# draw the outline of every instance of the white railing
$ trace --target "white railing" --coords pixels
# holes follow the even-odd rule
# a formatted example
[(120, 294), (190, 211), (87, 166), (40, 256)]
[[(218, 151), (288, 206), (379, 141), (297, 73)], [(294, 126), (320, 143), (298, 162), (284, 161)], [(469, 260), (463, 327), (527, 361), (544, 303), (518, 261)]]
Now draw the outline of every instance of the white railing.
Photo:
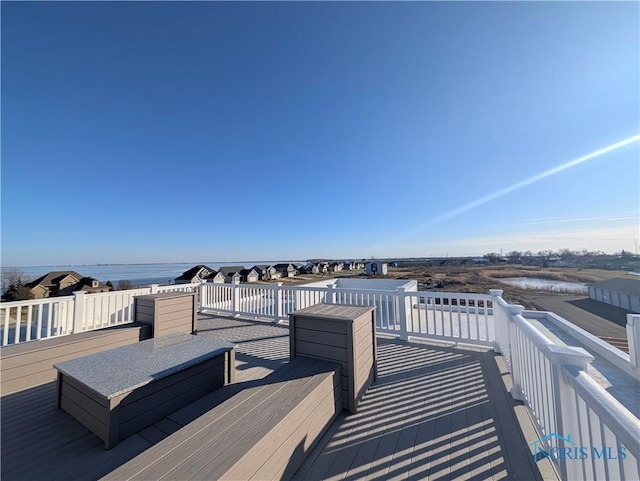
[(74, 311), (74, 296), (64, 296), (55, 298), (21, 301), (6, 302), (0, 303), (0, 324), (2, 328), (2, 346), (63, 335), (71, 333), (73, 329)]
[(206, 310), (237, 315), (270, 319), (275, 322), (286, 321), (291, 312), (323, 302), (357, 305), (375, 306), (376, 324), (378, 331), (397, 336), (403, 339), (418, 338), (493, 346), (495, 339), (492, 306), (493, 299), (491, 295), (455, 293), (406, 291), (402, 288), (388, 290), (337, 288), (330, 284), (325, 287), (313, 286), (282, 286), (282, 283), (267, 285), (203, 283), (201, 287), (201, 307)]
[(586, 459), (566, 461), (567, 479), (577, 479), (636, 480), (640, 479), (640, 421), (614, 398), (585, 371), (571, 366), (564, 366), (563, 373), (564, 400), (568, 409), (563, 409), (564, 421), (571, 433), (572, 445), (566, 445), (572, 449), (576, 446), (589, 448)]
[(134, 321), (134, 297), (141, 295), (165, 292), (191, 292), (199, 288), (200, 284), (178, 284), (180, 285), (163, 286), (153, 285), (149, 287), (102, 293), (88, 294), (82, 291), (77, 292), (72, 296), (57, 297), (42, 299), (0, 303), (0, 327), (3, 346), (103, 328)]
[(501, 352), (509, 367), (513, 383), (512, 396), (525, 403), (537, 424), (541, 435), (538, 447), (545, 451), (556, 464), (563, 479), (639, 479), (640, 440), (640, 420), (602, 388), (587, 372), (587, 367), (594, 359), (585, 349), (555, 344), (524, 318), (522, 306), (508, 304), (500, 297), (501, 291), (492, 291), (496, 332), (496, 350)]
[(438, 292), (406, 292), (404, 296), (407, 321), (408, 337), (436, 338), (440, 340), (493, 346), (495, 342), (495, 331), (494, 326), (492, 296), (481, 294), (448, 293)]
[(522, 315), (528, 319), (535, 319), (547, 322), (560, 329), (578, 341), (591, 352), (600, 356), (627, 374), (639, 380), (640, 380), (640, 368), (638, 364), (640, 353), (637, 346), (638, 342), (633, 342), (636, 338), (640, 339), (640, 315), (634, 314), (628, 314), (627, 327), (626, 325), (629, 353), (624, 352), (605, 341), (557, 315), (553, 312), (537, 311), (524, 311)]

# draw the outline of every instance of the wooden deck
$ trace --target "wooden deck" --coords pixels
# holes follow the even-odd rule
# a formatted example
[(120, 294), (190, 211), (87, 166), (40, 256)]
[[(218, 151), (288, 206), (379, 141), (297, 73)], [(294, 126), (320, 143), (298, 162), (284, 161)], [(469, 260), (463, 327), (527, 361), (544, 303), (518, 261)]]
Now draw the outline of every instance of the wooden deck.
[[(358, 414), (341, 416), (295, 476), (300, 479), (547, 479), (555, 473), (542, 462), (534, 464), (528, 446), (537, 438), (522, 407), (513, 402), (506, 391), (500, 366), (493, 353), (422, 345), (379, 339), (379, 379), (364, 397)], [(212, 408), (212, 396), (207, 396), (123, 441), (111, 450), (104, 450), (104, 443), (67, 414), (55, 408), (55, 385), (51, 383), (1, 398), (1, 448), (0, 473), (3, 480), (47, 480), (98, 479)], [(288, 328), (263, 322), (222, 317), (199, 316), (199, 334), (236, 343), (237, 389), (250, 385), (287, 362), (289, 351)]]

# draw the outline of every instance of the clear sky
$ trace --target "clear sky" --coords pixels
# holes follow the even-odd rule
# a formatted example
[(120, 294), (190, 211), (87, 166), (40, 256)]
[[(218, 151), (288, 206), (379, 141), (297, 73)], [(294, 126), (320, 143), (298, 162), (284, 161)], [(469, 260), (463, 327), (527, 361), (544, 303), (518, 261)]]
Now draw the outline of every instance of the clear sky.
[(340, 258), (473, 255), (510, 250), (577, 249), (633, 252), (639, 234), (640, 176), (638, 140), (585, 161), (584, 156), (640, 134), (640, 14), (638, 2), (376, 2), (370, 3), (226, 2), (1, 2), (2, 159), (2, 265), (146, 262), (185, 262), (196, 260)]

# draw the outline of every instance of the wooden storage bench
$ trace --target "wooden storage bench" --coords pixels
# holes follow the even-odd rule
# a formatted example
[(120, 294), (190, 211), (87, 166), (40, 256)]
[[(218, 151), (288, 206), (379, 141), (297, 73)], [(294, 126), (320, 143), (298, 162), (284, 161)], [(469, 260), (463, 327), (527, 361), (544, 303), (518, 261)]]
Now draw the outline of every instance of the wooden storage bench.
[(120, 440), (145, 428), (215, 389), (234, 381), (234, 353), (232, 344), (205, 337), (186, 334), (172, 334), (60, 363), (54, 366), (58, 371), (58, 407), (64, 409), (104, 441), (107, 448), (113, 447)]
[(168, 437), (110, 473), (104, 479), (122, 481), (131, 479), (230, 480), (269, 480), (290, 478), (305, 460), (309, 452), (342, 410), (341, 368), (339, 364), (311, 358), (296, 358), (250, 387), (239, 389), (239, 384), (226, 386), (210, 396), (221, 398), (221, 403)]

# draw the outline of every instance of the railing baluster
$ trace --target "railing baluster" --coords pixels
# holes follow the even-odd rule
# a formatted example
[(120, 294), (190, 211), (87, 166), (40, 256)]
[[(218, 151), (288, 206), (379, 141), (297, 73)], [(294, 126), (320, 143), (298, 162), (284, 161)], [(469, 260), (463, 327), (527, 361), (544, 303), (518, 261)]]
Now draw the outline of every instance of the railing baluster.
[(40, 303), (40, 305), (36, 305), (37, 315), (37, 337), (35, 337), (39, 340), (42, 336), (42, 315), (43, 307)]
[(22, 307), (18, 306), (16, 310), (16, 325), (14, 335), (14, 343), (16, 344), (20, 342), (20, 329), (21, 325)]
[(33, 310), (33, 306), (29, 305), (27, 309), (27, 316), (26, 337), (26, 341), (30, 341), (31, 339), (32, 319)]
[(9, 341), (10, 318), (10, 312), (11, 308), (9, 307), (5, 307), (4, 310), (4, 318), (3, 338), (2, 345), (4, 346), (8, 345)]

